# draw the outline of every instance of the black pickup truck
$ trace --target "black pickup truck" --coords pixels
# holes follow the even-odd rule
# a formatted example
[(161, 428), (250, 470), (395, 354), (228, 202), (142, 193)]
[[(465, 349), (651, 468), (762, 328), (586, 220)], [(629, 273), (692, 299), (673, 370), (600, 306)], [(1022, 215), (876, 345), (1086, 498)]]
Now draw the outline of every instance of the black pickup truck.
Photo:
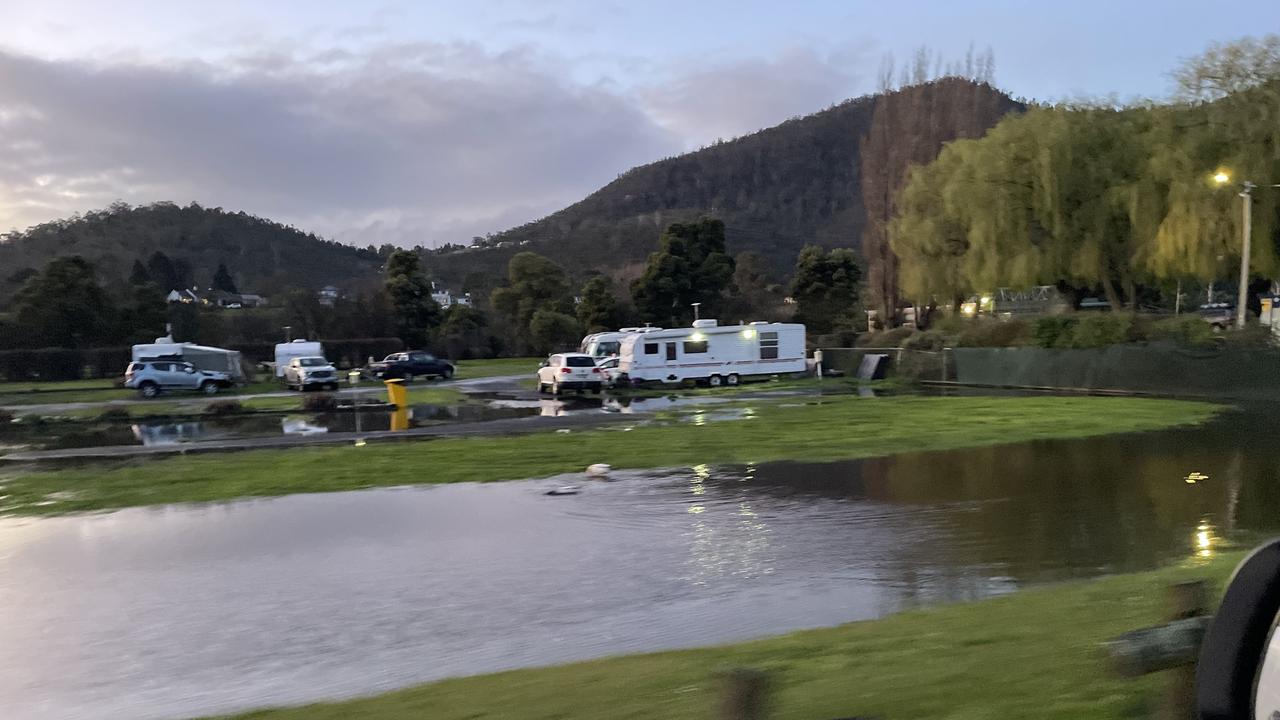
[(447, 380), (454, 375), (455, 369), (454, 364), (422, 351), (411, 351), (390, 354), (383, 361), (371, 363), (367, 369), (368, 373), (380, 379), (401, 379), (411, 383), (416, 377), (438, 377)]

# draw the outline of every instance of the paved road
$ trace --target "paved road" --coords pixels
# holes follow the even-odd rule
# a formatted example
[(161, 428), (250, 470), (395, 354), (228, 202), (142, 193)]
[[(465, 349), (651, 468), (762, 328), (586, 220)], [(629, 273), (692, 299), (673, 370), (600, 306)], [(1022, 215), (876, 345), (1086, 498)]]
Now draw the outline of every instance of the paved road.
[(458, 423), (407, 429), (402, 431), (379, 431), (360, 433), (327, 433), (307, 435), (293, 435), (201, 441), (153, 446), (125, 445), (18, 452), (0, 456), (0, 461), (17, 462), (36, 462), (62, 460), (112, 459), (148, 456), (163, 456), (199, 453), (298, 447), (313, 445), (351, 444), (360, 439), (370, 442), (472, 436), (514, 435), (530, 433), (593, 428), (611, 424), (643, 421), (648, 416), (640, 414), (621, 415), (602, 413), (553, 417), (532, 417), (469, 423)]
[[(79, 410), (144, 405), (159, 402), (177, 402), (184, 406), (200, 407), (209, 403), (229, 399), (241, 400), (263, 398), (295, 397), (299, 392), (283, 390), (271, 392), (248, 394), (223, 394), (212, 396), (184, 394), (163, 395), (157, 400), (135, 398), (98, 401), (7, 405), (0, 405), (0, 409), (16, 414), (53, 414)], [(525, 392), (519, 383), (529, 375), (516, 375), (432, 382), (429, 387), (454, 387), (464, 392)], [(377, 384), (370, 383), (357, 388), (345, 387), (335, 392), (339, 395), (349, 395), (359, 392), (369, 395), (384, 392)], [(428, 383), (421, 383), (410, 387), (426, 387)]]

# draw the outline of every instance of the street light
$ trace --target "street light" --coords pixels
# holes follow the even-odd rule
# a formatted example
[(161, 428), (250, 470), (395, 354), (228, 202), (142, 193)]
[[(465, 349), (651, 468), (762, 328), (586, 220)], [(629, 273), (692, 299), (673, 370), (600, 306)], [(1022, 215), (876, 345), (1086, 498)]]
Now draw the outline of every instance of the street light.
[[(1248, 277), (1248, 272), (1251, 250), (1251, 213), (1252, 191), (1259, 186), (1250, 181), (1243, 181), (1241, 185), (1242, 189), (1239, 195), (1242, 199), (1242, 252), (1238, 293), (1236, 327), (1241, 330), (1245, 327)], [(1230, 182), (1231, 178), (1225, 170), (1219, 170), (1213, 177), (1215, 183), (1221, 186)], [(1269, 184), (1262, 187), (1280, 188), (1280, 184)]]

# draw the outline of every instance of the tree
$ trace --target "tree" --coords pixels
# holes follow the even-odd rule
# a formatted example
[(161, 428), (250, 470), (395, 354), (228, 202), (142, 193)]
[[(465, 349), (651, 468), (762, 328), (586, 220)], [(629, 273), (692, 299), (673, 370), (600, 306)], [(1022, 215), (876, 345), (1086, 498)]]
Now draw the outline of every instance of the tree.
[(212, 280), (212, 289), (234, 294), (238, 292), (234, 281), (225, 264), (220, 262)]
[(1269, 34), (1259, 39), (1248, 38), (1226, 43), (1213, 43), (1204, 53), (1187, 61), (1174, 74), (1180, 99), (1193, 102), (1212, 101), (1271, 83), (1280, 75), (1280, 35)]
[(433, 331), (441, 321), (441, 308), (431, 296), (431, 284), (421, 268), (418, 253), (405, 250), (396, 250), (387, 258), (385, 288), (391, 303), (396, 320), (396, 335), (410, 348), (426, 346)]
[(148, 277), (160, 287), (163, 291), (167, 292), (171, 290), (184, 288), (189, 286), (179, 282), (179, 278), (173, 263), (167, 255), (157, 250), (151, 255), (146, 264), (146, 270)]
[(589, 279), (581, 289), (581, 300), (576, 309), (577, 318), (588, 334), (617, 328), (619, 320), (619, 307), (613, 291), (613, 282), (606, 276), (598, 275)]
[(851, 319), (859, 308), (861, 269), (852, 250), (839, 248), (827, 252), (814, 244), (803, 248), (799, 254), (790, 293), (797, 304), (796, 321), (804, 323), (811, 333), (820, 334), (831, 332), (841, 321)]
[(135, 259), (129, 277), (129, 283), (132, 285), (143, 285), (151, 282), (151, 278), (145, 267), (140, 260)]
[(117, 341), (131, 343), (149, 342), (165, 334), (165, 328), (167, 320), (167, 304), (165, 294), (152, 282), (132, 286), (130, 296), (124, 312), (120, 313)]
[(731, 292), (722, 307), (722, 313), (729, 322), (736, 320), (770, 320), (779, 318), (782, 298), (781, 289), (773, 277), (773, 270), (765, 257), (756, 252), (740, 252), (735, 258), (735, 269)]
[(508, 263), (508, 285), (494, 290), (491, 296), (491, 305), (518, 327), (526, 330), (536, 310), (544, 309), (567, 313), (571, 310), (568, 281), (562, 268), (550, 260), (535, 253), (526, 251), (514, 255)]
[(92, 347), (108, 338), (113, 322), (113, 309), (109, 298), (97, 282), (93, 266), (80, 255), (53, 259), (41, 273), (28, 279), (15, 297), (14, 312), (17, 326), (22, 328), (28, 345), (70, 348)]
[(328, 320), (331, 316), (327, 308), (321, 305), (317, 293), (303, 288), (288, 288), (277, 294), (276, 302), (282, 309), (281, 322), (291, 328), (291, 333), (294, 338), (317, 339), (324, 337), (328, 328)]
[(446, 309), (439, 333), (440, 337), (439, 343), (447, 356), (454, 359), (464, 359), (490, 357), (494, 355), (494, 336), (489, 332), (487, 318), (483, 312), (473, 307), (461, 305), (454, 305)]
[(647, 320), (666, 326), (686, 325), (693, 315), (691, 303), (702, 303), (702, 314), (711, 318), (720, 310), (724, 292), (731, 284), (735, 267), (734, 259), (726, 253), (725, 224), (718, 219), (704, 218), (694, 223), (675, 223), (669, 226), (660, 238), (658, 251), (650, 255), (644, 271), (632, 285), (632, 295), (637, 309)]
[(582, 336), (582, 328), (573, 316), (552, 310), (543, 309), (534, 312), (529, 325), (529, 339), (532, 349), (539, 354), (548, 354), (556, 351), (575, 347)]

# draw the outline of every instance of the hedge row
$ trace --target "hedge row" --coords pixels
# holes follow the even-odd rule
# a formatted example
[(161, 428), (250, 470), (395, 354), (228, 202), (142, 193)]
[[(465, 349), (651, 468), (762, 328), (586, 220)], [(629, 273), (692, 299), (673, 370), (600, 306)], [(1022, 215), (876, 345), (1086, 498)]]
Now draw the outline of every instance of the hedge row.
[[(79, 349), (52, 348), (0, 351), (0, 381), (51, 381), (108, 378), (119, 378), (131, 359), (131, 347), (122, 347)], [(323, 341), (327, 357), (342, 367), (361, 367), (370, 356), (380, 359), (386, 355), (403, 350), (403, 344), (398, 338), (366, 338)], [(274, 360), (274, 343), (257, 343), (229, 347), (242, 353), (242, 358), (252, 363)]]

